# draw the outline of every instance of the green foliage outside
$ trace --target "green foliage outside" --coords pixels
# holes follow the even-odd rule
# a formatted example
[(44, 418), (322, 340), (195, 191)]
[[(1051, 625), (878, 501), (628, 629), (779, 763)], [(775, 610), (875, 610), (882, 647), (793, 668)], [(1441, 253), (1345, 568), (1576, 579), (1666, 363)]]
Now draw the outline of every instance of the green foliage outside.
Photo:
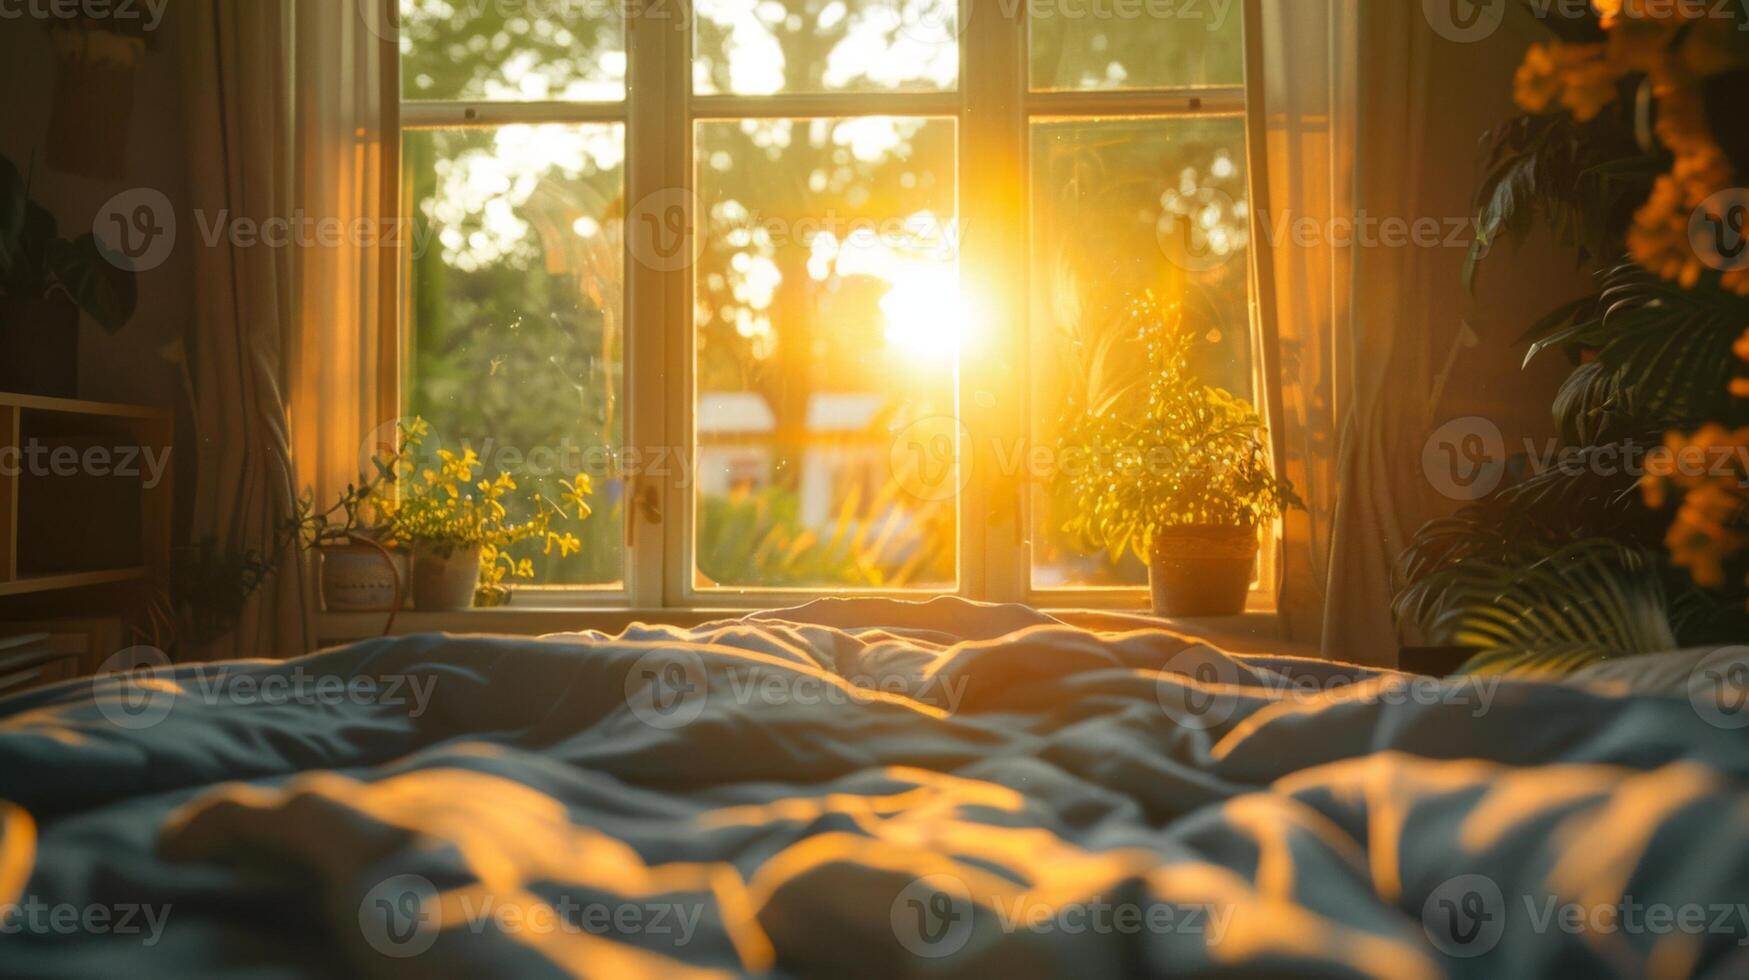
[[(855, 264), (845, 247), (823, 260), (808, 241), (772, 239), (769, 229), (811, 219), (834, 228), (856, 219), (935, 221), (936, 232), (885, 243), (889, 256), (920, 275), (954, 264), (939, 232), (979, 234), (958, 226), (956, 125), (950, 120), (709, 122), (696, 130), (702, 255), (695, 270), (698, 391), (758, 393), (771, 408), (774, 463), (767, 486), (700, 496), (698, 511), (699, 573), (727, 586), (892, 586), (952, 580), (956, 511), (880, 488), (836, 487), (824, 528), (801, 520), (804, 447), (819, 443), (806, 424), (813, 396), (876, 391), (890, 398), (864, 432), (833, 435), (844, 446), (881, 443), (908, 418), (955, 411), (952, 361), (904, 360), (889, 342), (883, 308), (905, 284)], [(430, 420), (433, 446), (469, 447), (537, 492), (572, 468), (562, 453), (571, 446), (599, 464), (621, 448), (625, 432), (624, 157), (618, 126), (409, 131), (404, 140), (412, 262), (405, 413)], [(1227, 265), (1190, 276), (1163, 259), (1157, 234), (1164, 215), (1218, 210), (1223, 226), (1244, 227), (1242, 126), (1173, 120), (1067, 133), (1041, 126), (1037, 137), (1062, 143), (1034, 194), (1042, 245), (1034, 269), (1064, 277), (1062, 290), (1035, 300), (1053, 311), (1039, 329), (1061, 337), (1065, 304), (1094, 309), (1135, 286), (1166, 289), (1199, 310), (1212, 364), (1241, 366), (1229, 387), (1249, 387), (1242, 241)], [(610, 4), (515, 5), (403, 0), (403, 83), (407, 99), (616, 99), (624, 89), (624, 28)], [(893, 18), (893, 3), (790, 0), (782, 4), (699, 3), (694, 83), (700, 91), (743, 92), (954, 88), (958, 54)], [(1238, 11), (1229, 22), (1084, 22), (1041, 33), (1033, 69), (1042, 84), (1110, 87), (1158, 81), (1228, 84), (1238, 81)], [(580, 554), (537, 562), (535, 582), (610, 585), (623, 577), (624, 486), (610, 465), (585, 466), (597, 487)], [(564, 460), (543, 475), (494, 449), (529, 457), (544, 448)], [(1051, 533), (1043, 561), (1079, 560), (1076, 546)]]

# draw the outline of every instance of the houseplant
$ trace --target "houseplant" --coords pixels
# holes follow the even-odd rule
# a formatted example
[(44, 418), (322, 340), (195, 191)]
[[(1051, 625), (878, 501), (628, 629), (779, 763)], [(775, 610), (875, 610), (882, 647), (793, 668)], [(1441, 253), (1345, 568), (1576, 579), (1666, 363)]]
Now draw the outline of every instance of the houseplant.
[[(1553, 309), (1526, 330), (1527, 360), (1565, 352), (1572, 367), (1551, 405), (1567, 463), (1553, 467), (1507, 465), (1508, 479), (1489, 496), (1422, 529), (1399, 563), (1398, 619), (1426, 642), (1473, 649), (1467, 672), (1561, 674), (1603, 659), (1742, 640), (1749, 631), (1749, 481), (1734, 450), (1749, 443), (1749, 341), (1749, 261), (1740, 261), (1749, 145), (1740, 122), (1749, 88), (1749, 16), (1738, 5), (1700, 8), (1595, 0), (1591, 17), (1547, 17), (1551, 38), (1531, 46), (1513, 84), (1522, 114), (1497, 130), (1477, 198), (1477, 246), (1464, 275), (1473, 284), (1480, 259), (1503, 239), (1523, 237), (1540, 220), (1596, 277), (1596, 290)], [(1678, 466), (1686, 452), (1700, 467)]]
[(1056, 476), (1076, 512), (1065, 528), (1118, 560), (1126, 550), (1148, 564), (1154, 612), (1166, 616), (1233, 615), (1243, 610), (1259, 546), (1259, 531), (1286, 507), (1300, 505), (1290, 485), (1272, 475), (1264, 445), (1262, 420), (1252, 407), (1226, 390), (1202, 384), (1190, 366), (1191, 337), (1183, 328), (1180, 309), (1145, 294), (1131, 302), (1111, 327), (1083, 347), (1082, 386), (1075, 392), (1059, 438)]
[(70, 397), (77, 393), (79, 311), (83, 310), (105, 329), (114, 333), (132, 317), (137, 302), (134, 274), (108, 261), (90, 232), (70, 240), (59, 238), (54, 216), (29, 198), (29, 182), (12, 162), (0, 156), (0, 389), (30, 394)]
[(401, 426), (399, 450), (390, 458), (377, 460), (378, 476), (370, 482), (364, 503), (376, 517), (375, 539), (407, 547), (413, 554), (412, 593), (416, 609), (451, 610), (476, 604), (498, 605), (507, 599), (506, 579), (533, 577), (533, 562), (515, 555), (516, 546), (528, 541), (539, 542), (545, 553), (567, 556), (581, 549), (580, 540), (555, 526), (566, 520), (582, 521), (589, 516), (592, 485), (586, 473), (560, 483), (563, 488), (558, 503), (537, 494), (525, 498), (524, 516), (513, 516), (508, 506), (518, 485), (508, 472), (487, 477), (475, 452), (442, 449), (424, 466), (419, 453), (429, 429), (421, 419)]
[(312, 493), (299, 499), (294, 523), (300, 544), (316, 556), (318, 581), (324, 610), (336, 612), (388, 612), (391, 627), (396, 613), (405, 604), (411, 580), (411, 554), (404, 548), (381, 541), (382, 529), (369, 526), (374, 515), (371, 502), (398, 463), (399, 450), (394, 457), (373, 457), (374, 474), (359, 483), (349, 484), (335, 503), (324, 511), (317, 511)]

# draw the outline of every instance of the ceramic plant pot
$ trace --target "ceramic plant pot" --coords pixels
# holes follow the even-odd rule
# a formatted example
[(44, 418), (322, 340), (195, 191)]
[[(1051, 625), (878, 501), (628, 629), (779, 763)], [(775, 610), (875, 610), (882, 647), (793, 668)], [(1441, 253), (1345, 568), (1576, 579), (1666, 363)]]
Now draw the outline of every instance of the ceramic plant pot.
[(318, 548), (320, 588), (324, 609), (331, 612), (390, 612), (396, 608), (397, 596), (405, 605), (405, 594), (410, 582), (410, 556), (404, 551), (391, 549), (387, 552), (369, 544), (350, 543), (326, 545)]
[(428, 548), (415, 549), (413, 568), (413, 598), (415, 608), (421, 611), (452, 611), (471, 608), (479, 585), (482, 545), (444, 551)]
[(1213, 525), (1194, 525), (1162, 529), (1154, 534), (1149, 565), (1149, 575), (1153, 614), (1165, 617), (1210, 617), (1242, 614), (1253, 578), (1259, 546), (1258, 529)]

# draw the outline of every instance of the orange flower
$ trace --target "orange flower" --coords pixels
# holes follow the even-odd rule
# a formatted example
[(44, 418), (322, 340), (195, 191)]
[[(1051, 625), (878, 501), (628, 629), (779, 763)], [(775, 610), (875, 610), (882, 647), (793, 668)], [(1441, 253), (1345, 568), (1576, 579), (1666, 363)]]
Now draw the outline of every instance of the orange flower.
[[(1658, 178), (1648, 199), (1637, 212), (1627, 235), (1631, 256), (1649, 271), (1691, 289), (1707, 269), (1690, 242), (1689, 229), (1694, 211), (1713, 194), (1732, 185), (1734, 176), (1728, 159), (1711, 135), (1698, 87), (1661, 86), (1654, 91), (1659, 100), (1660, 117), (1656, 129), (1660, 141), (1674, 153), (1672, 172)], [(1723, 287), (1749, 296), (1749, 270), (1733, 270), (1722, 277)]]
[(1556, 98), (1579, 122), (1589, 121), (1616, 98), (1616, 84), (1622, 74), (1611, 62), (1605, 44), (1567, 44), (1557, 41), (1546, 44), (1533, 44), (1514, 77), (1514, 100), (1521, 108), (1534, 113), (1544, 112)]
[[(1658, 109), (1657, 138), (1674, 155), (1670, 173), (1659, 176), (1628, 231), (1628, 247), (1635, 261), (1661, 277), (1693, 288), (1707, 270), (1689, 236), (1694, 210), (1735, 180), (1732, 166), (1712, 134), (1701, 93), (1706, 77), (1749, 62), (1739, 21), (1708, 16), (1716, 9), (1710, 5), (1671, 4), (1664, 0), (1591, 0), (1609, 34), (1607, 63), (1622, 74), (1637, 72), (1647, 75)], [(1670, 489), (1682, 490), (1682, 499), (1664, 540), (1674, 564), (1688, 568), (1695, 581), (1705, 587), (1723, 586), (1725, 561), (1749, 546), (1749, 474), (1738, 460), (1749, 443), (1749, 428), (1732, 431), (1712, 423), (1688, 437), (1673, 432), (1666, 438), (1666, 454), (1649, 460), (1641, 488), (1647, 506), (1663, 507)], [(1724, 287), (1749, 296), (1749, 270), (1735, 270), (1722, 276)], [(1521, 68), (1514, 89), (1539, 96), (1535, 68)], [(1561, 101), (1577, 114), (1592, 104), (1560, 90)], [(1730, 381), (1731, 395), (1749, 399), (1749, 377)], [(1732, 348), (1739, 360), (1749, 361), (1748, 329)], [(1556, 59), (1550, 54), (1543, 59), (1552, 67)]]
[(1677, 433), (1669, 434), (1656, 466), (1648, 455), (1648, 473), (1641, 486), (1648, 506), (1662, 507), (1669, 487), (1683, 488), (1682, 502), (1664, 540), (1675, 565), (1688, 568), (1695, 581), (1706, 588), (1724, 585), (1724, 561), (1749, 545), (1742, 517), (1749, 512), (1749, 475), (1736, 460), (1741, 459), (1741, 447), (1749, 447), (1749, 427), (1732, 431), (1713, 423), (1686, 438)]
[(1514, 76), (1514, 101), (1521, 109), (1531, 113), (1543, 113), (1559, 94), (1562, 86), (1556, 74), (1554, 63), (1547, 46), (1539, 43), (1531, 45)]

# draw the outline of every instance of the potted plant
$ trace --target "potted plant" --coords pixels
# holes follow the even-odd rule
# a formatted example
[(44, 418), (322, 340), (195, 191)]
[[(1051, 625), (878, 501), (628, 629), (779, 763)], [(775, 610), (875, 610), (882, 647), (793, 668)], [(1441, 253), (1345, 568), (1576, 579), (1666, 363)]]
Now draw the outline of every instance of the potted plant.
[(1203, 384), (1190, 367), (1191, 336), (1182, 328), (1181, 312), (1147, 294), (1129, 304), (1114, 326), (1090, 346), (1083, 388), (1075, 397), (1059, 440), (1057, 476), (1076, 514), (1065, 528), (1118, 560), (1127, 551), (1148, 564), (1153, 612), (1163, 616), (1229, 616), (1243, 611), (1259, 546), (1259, 530), (1289, 506), (1300, 505), (1290, 484), (1273, 476), (1264, 448), (1264, 424), (1252, 406), (1223, 389)]
[(571, 533), (554, 529), (559, 520), (585, 520), (591, 512), (587, 499), (593, 488), (586, 473), (562, 482), (563, 491), (557, 504), (538, 494), (527, 498), (526, 517), (513, 517), (506, 505), (518, 487), (510, 473), (485, 476), (475, 451), (438, 450), (430, 466), (419, 465), (419, 451), (429, 429), (421, 419), (401, 427), (401, 447), (391, 459), (376, 461), (380, 472), (367, 494), (368, 504), (378, 516), (381, 540), (408, 547), (413, 555), (412, 591), (415, 607), (422, 610), (455, 610), (477, 604), (500, 605), (508, 598), (507, 578), (532, 578), (534, 571), (532, 560), (515, 556), (514, 549), (523, 542), (540, 541), (545, 553), (567, 556), (581, 549), (581, 542)]
[(373, 498), (393, 470), (393, 459), (372, 458), (378, 472), (361, 483), (348, 485), (336, 503), (324, 512), (316, 512), (312, 494), (299, 500), (295, 524), (301, 544), (315, 555), (320, 596), (325, 610), (339, 612), (389, 612), (389, 626), (405, 602), (411, 579), (411, 557), (406, 549), (382, 543), (383, 529), (369, 526)]
[(72, 398), (77, 392), (79, 311), (83, 310), (105, 329), (114, 333), (132, 317), (137, 299), (134, 274), (108, 261), (90, 232), (70, 240), (58, 237), (55, 217), (29, 198), (29, 182), (10, 161), (0, 156), (0, 390)]

